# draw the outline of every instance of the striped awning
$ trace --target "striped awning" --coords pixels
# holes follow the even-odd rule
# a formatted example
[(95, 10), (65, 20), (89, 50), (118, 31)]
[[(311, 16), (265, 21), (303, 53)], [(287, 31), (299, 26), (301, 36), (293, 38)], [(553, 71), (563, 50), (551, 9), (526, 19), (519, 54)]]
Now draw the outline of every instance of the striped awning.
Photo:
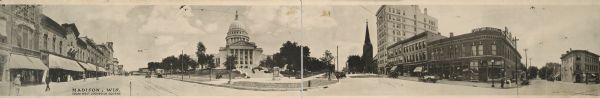
[(49, 68), (61, 69), (73, 71), (84, 72), (84, 69), (75, 61), (64, 58), (57, 56), (53, 55), (49, 55)]

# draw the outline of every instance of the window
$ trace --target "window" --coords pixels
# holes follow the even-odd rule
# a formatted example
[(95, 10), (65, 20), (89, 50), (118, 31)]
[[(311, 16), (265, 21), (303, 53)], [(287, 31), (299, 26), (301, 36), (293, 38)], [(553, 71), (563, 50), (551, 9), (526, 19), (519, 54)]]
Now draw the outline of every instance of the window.
[(497, 51), (496, 53), (497, 49), (496, 42), (492, 42), (491, 49), (492, 47), (491, 52), (492, 50), (492, 55), (497, 55)]
[(59, 54), (62, 54), (62, 49), (63, 45), (62, 47), (62, 41), (59, 41)]
[(45, 34), (43, 36), (43, 46), (42, 49), (43, 47), (46, 51), (48, 49), (47, 44), (48, 46), (48, 36), (49, 35)]
[(483, 44), (480, 42), (479, 41), (478, 48), (478, 55), (483, 55)]
[(475, 56), (477, 55), (477, 49), (475, 43), (472, 44), (472, 50), (471, 48), (472, 52), (472, 55)]
[(0, 17), (0, 43), (6, 43), (8, 39), (7, 36), (8, 36), (7, 31), (7, 27), (6, 22), (7, 24), (6, 18), (2, 17)]

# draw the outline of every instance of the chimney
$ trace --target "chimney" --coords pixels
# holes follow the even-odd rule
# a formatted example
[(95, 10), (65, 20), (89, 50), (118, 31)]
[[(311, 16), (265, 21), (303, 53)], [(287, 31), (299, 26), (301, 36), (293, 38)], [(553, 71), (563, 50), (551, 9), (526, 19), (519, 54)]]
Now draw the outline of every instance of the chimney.
[(450, 37), (454, 37), (453, 32), (450, 32), (449, 35)]
[(424, 8), (424, 14), (427, 15), (427, 8)]

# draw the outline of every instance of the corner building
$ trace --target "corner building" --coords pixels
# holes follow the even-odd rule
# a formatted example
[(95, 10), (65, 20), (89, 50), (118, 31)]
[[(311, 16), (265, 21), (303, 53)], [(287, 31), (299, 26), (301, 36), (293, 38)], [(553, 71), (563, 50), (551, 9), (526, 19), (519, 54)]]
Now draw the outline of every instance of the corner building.
[(384, 67), (391, 61), (388, 61), (387, 49), (390, 45), (402, 40), (407, 39), (420, 33), (427, 31), (436, 33), (438, 30), (437, 19), (428, 15), (427, 14), (427, 8), (425, 8), (422, 13), (417, 5), (382, 5), (378, 10), (376, 14), (377, 20), (377, 53), (375, 56), (380, 72), (384, 72)]
[(437, 40), (446, 38), (448, 37), (443, 36), (439, 33), (435, 33), (427, 31), (391, 45), (387, 48), (388, 52), (388, 58), (390, 66), (386, 67), (391, 69), (385, 69), (388, 70), (398, 72), (402, 75), (407, 76), (418, 76), (421, 71), (423, 71), (423, 66), (427, 63), (430, 58), (428, 54), (427, 47), (431, 42)]
[(522, 73), (516, 66), (523, 66), (520, 61), (522, 56), (518, 52), (516, 43), (517, 41), (516, 37), (511, 37), (512, 35), (505, 27), (504, 31), (500, 29), (488, 27), (474, 29), (471, 33), (455, 36), (451, 36), (448, 38), (438, 40), (430, 43), (427, 50), (431, 58), (427, 65), (423, 68), (432, 74), (448, 78), (458, 76), (462, 76), (464, 80), (475, 81), (487, 81), (490, 79), (500, 79), (502, 76), (508, 79), (512, 79), (518, 75), (513, 73)]
[(586, 50), (570, 50), (565, 53), (561, 55), (561, 61), (562, 61), (560, 73), (561, 81), (578, 83), (585, 82), (585, 79), (590, 78), (598, 78), (599, 72), (600, 72), (600, 68), (599, 55), (593, 53)]

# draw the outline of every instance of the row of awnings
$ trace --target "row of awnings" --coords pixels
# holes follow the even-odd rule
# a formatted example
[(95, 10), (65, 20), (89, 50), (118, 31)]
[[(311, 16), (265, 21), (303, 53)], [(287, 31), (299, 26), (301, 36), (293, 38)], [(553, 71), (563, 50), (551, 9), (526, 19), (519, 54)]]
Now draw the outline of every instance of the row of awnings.
[(48, 66), (45, 65), (42, 60), (39, 59), (16, 54), (12, 54), (7, 58), (9, 58), (6, 64), (5, 68), (10, 69), (28, 69), (41, 70), (56, 69), (60, 69), (74, 71), (79, 72), (90, 71), (103, 72), (107, 72), (107, 70), (101, 67), (96, 67), (96, 65), (85, 63), (79, 62), (72, 60), (53, 55), (49, 55)]

